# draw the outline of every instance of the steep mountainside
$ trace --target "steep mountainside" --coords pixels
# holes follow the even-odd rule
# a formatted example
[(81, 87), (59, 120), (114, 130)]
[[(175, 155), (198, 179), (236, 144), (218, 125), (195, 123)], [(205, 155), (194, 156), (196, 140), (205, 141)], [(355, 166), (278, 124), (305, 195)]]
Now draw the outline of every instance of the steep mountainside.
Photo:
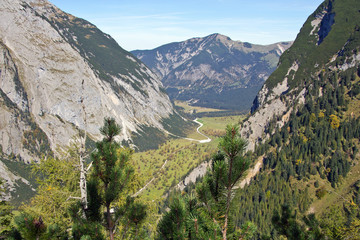
[[(279, 66), (267, 80), (255, 99), (252, 108), (252, 115), (244, 125), (242, 131), (243, 135), (249, 138), (250, 144), (250, 149), (253, 149), (256, 143), (265, 139), (264, 130), (270, 121), (275, 115), (277, 118), (277, 124), (280, 128), (286, 122), (287, 122), (295, 104), (300, 104), (305, 103), (305, 97), (310, 88), (319, 88), (320, 80), (335, 74), (347, 74), (352, 69), (356, 69), (360, 60), (360, 56), (357, 51), (357, 38), (359, 22), (358, 19), (360, 13), (356, 7), (359, 2), (347, 0), (348, 1), (325, 1), (306, 21), (291, 48), (284, 52), (279, 61)], [(323, 87), (320, 87), (318, 96), (323, 95)], [(348, 6), (354, 3), (354, 8)]]
[[(102, 126), (104, 117), (113, 117), (122, 127), (121, 140), (127, 141), (133, 136), (140, 136), (145, 131), (155, 131), (158, 135), (171, 129), (173, 120), (181, 121), (174, 111), (172, 105), (159, 80), (148, 68), (131, 54), (122, 49), (109, 35), (103, 33), (92, 24), (84, 20), (63, 12), (46, 0), (1, 0), (0, 5), (0, 132), (1, 137), (0, 146), (2, 157), (26, 161), (38, 160), (41, 155), (51, 153), (58, 146), (67, 145), (72, 137), (85, 129), (92, 140), (99, 139), (99, 127)], [(0, 164), (1, 175), (9, 181), (16, 178), (11, 175), (4, 164)]]
[[(278, 211), (285, 204), (296, 210), (297, 224), (305, 229), (296, 239), (311, 239), (303, 236), (320, 227), (329, 239), (355, 239), (350, 236), (358, 236), (358, 229), (351, 228), (360, 220), (360, 187), (359, 165), (360, 113), (360, 2), (356, 0), (325, 0), (306, 21), (292, 46), (281, 56), (278, 68), (268, 79), (256, 98), (252, 109), (253, 113), (243, 125), (241, 132), (249, 141), (249, 149), (253, 151), (252, 158), (261, 162), (262, 166), (260, 171), (252, 182), (235, 196), (236, 209), (232, 213), (238, 227), (247, 221), (253, 221), (259, 228), (258, 236), (274, 236), (278, 234), (270, 224), (274, 211)], [(311, 230), (311, 222), (300, 219), (310, 213), (314, 213), (321, 223)], [(291, 234), (285, 231), (281, 234)], [(317, 236), (313, 239), (323, 239)], [(287, 235), (288, 239), (293, 239)]]
[(195, 38), (182, 42), (167, 44), (152, 50), (137, 50), (132, 53), (141, 60), (155, 72), (161, 79), (171, 99), (187, 101), (195, 105), (209, 107), (239, 110), (249, 110), (253, 99), (260, 88), (271, 73), (275, 70), (279, 57), (287, 48), (291, 46), (291, 42), (277, 43), (265, 46), (252, 44), (244, 42), (234, 41), (227, 37), (219, 34), (215, 34), (202, 38)]

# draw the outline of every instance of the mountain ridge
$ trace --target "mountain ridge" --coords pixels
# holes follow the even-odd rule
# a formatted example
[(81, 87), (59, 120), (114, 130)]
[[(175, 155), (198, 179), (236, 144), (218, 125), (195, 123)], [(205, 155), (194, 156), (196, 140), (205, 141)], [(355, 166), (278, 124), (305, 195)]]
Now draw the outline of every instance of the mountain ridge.
[(187, 101), (194, 105), (209, 107), (247, 111), (250, 107), (252, 99), (253, 99), (265, 80), (276, 67), (279, 56), (290, 46), (292, 42), (281, 42), (269, 45), (257, 45), (239, 41), (233, 41), (229, 37), (219, 34), (214, 34), (204, 37), (193, 38), (182, 42), (170, 43), (151, 50), (140, 50), (132, 51), (132, 53), (150, 67), (161, 79), (171, 99)]
[[(296, 103), (305, 103), (305, 96), (308, 87), (312, 87), (317, 82), (316, 80), (324, 72), (328, 69), (334, 71), (346, 71), (348, 66), (345, 59), (342, 52), (352, 37), (352, 33), (356, 30), (356, 20), (353, 24), (348, 22), (348, 16), (359, 14), (356, 10), (341, 6), (347, 13), (333, 17), (325, 17), (334, 14), (333, 1), (326, 0), (308, 18), (301, 29), (292, 47), (281, 56), (278, 67), (269, 78), (257, 95), (253, 103), (252, 110), (253, 114), (245, 125), (242, 131), (244, 135), (249, 137), (250, 144), (250, 150), (255, 146), (256, 142), (263, 141), (262, 132), (274, 114), (280, 118), (282, 116), (288, 116), (291, 112), (291, 106)], [(353, 62), (352, 68), (356, 66), (358, 57), (354, 54), (351, 58)], [(286, 122), (287, 117), (278, 120), (278, 125), (281, 126)], [(275, 109), (270, 112), (266, 107)], [(343, 4), (336, 1), (337, 6)], [(311, 68), (312, 72), (308, 73)]]

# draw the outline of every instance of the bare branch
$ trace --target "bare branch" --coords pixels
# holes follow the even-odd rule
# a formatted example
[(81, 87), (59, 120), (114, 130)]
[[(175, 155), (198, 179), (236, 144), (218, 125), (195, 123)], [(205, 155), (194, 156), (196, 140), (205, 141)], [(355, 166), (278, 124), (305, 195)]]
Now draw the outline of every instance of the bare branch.
[(65, 200), (67, 201), (71, 199), (81, 200), (81, 197), (76, 197), (70, 196)]

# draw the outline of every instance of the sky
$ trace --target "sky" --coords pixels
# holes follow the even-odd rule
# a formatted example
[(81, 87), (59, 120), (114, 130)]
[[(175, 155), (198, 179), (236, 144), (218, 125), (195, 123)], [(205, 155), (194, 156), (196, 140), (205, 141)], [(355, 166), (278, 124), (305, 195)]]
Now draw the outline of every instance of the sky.
[(219, 33), (229, 37), (234, 40), (256, 44), (269, 44), (284, 41), (294, 40), (300, 29), (309, 15), (313, 13), (323, 0), (205, 0), (78, 0), (48, 0), (62, 10), (75, 16), (85, 19), (94, 24), (102, 31), (112, 36), (122, 48), (129, 51), (139, 49), (152, 49), (168, 43), (184, 41), (196, 37), (204, 37), (214, 33)]

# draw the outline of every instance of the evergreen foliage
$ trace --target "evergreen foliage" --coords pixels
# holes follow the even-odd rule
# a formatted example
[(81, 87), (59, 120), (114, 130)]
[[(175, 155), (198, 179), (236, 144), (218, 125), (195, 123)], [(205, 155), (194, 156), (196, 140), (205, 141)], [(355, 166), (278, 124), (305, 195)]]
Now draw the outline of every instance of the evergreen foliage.
[[(96, 143), (96, 151), (91, 154), (91, 158), (93, 162), (92, 183), (90, 186), (93, 190), (89, 194), (89, 200), (92, 211), (91, 214), (91, 219), (96, 219), (98, 222), (104, 222), (105, 227), (108, 232), (110, 239), (114, 239), (115, 232), (117, 223), (122, 216), (126, 215), (128, 218), (135, 226), (137, 228), (142, 219), (146, 217), (145, 207), (138, 203), (136, 203), (130, 198), (127, 199), (126, 204), (126, 210), (115, 207), (115, 201), (119, 199), (121, 193), (124, 193), (131, 179), (134, 169), (129, 165), (130, 155), (127, 151), (120, 151), (121, 146), (116, 142), (115, 138), (120, 132), (120, 127), (116, 124), (114, 119), (106, 118), (104, 121), (104, 125), (100, 130), (104, 137), (102, 141)], [(100, 201), (102, 206), (105, 208), (104, 219), (97, 219), (96, 218), (100, 216), (98, 209), (100, 205), (95, 205)], [(93, 189), (97, 184), (97, 190)]]
[(278, 233), (285, 236), (289, 240), (303, 240), (314, 239), (318, 240), (325, 239), (324, 234), (320, 231), (319, 224), (313, 213), (309, 215), (304, 217), (302, 223), (297, 220), (296, 213), (293, 215), (292, 210), (288, 205), (283, 205), (281, 208), (281, 213), (275, 211), (275, 212), (272, 218), (272, 222), (274, 226)]
[[(212, 157), (212, 167), (208, 171), (201, 183), (197, 185), (196, 190), (197, 198), (191, 195), (184, 200), (176, 197), (170, 206), (170, 211), (164, 215), (158, 226), (158, 231), (160, 239), (219, 239), (217, 238), (225, 239), (233, 237), (235, 233), (235, 229), (229, 216), (234, 187), (238, 181), (249, 167), (249, 159), (244, 156), (246, 141), (239, 136), (239, 128), (235, 125), (228, 125), (226, 129), (226, 135), (219, 140), (219, 151)], [(184, 216), (189, 216), (187, 220)]]
[[(267, 223), (274, 210), (279, 211), (279, 206), (286, 203), (304, 213), (312, 202), (307, 189), (297, 183), (307, 182), (311, 175), (318, 175), (329, 182), (334, 189), (341, 179), (345, 178), (357, 153), (357, 140), (360, 136), (360, 119), (344, 115), (344, 111), (348, 108), (348, 103), (343, 99), (347, 99), (345, 88), (343, 83), (347, 73), (339, 73), (338, 79), (322, 78), (316, 87), (322, 88), (323, 94), (320, 98), (312, 93), (319, 93), (318, 89), (312, 90), (316, 85), (310, 86), (306, 94), (306, 105), (295, 106), (288, 122), (280, 129), (274, 127), (276, 119), (269, 123), (267, 131), (273, 135), (267, 142), (256, 147), (254, 158), (263, 157), (263, 168), (252, 184), (242, 192), (237, 193), (236, 200), (238, 204), (238, 209), (234, 215), (238, 226), (249, 220), (254, 221), (262, 234), (273, 234), (273, 228)], [(317, 198), (321, 198), (328, 192), (322, 187), (316, 191)], [(317, 98), (317, 102), (312, 100)]]
[(37, 218), (27, 213), (22, 213), (14, 218), (14, 221), (23, 238), (26, 239), (32, 240), (45, 239), (46, 226), (41, 217)]
[(167, 214), (166, 212), (163, 217), (159, 223), (158, 226), (159, 239), (184, 239), (185, 233), (185, 221), (186, 215), (184, 203), (182, 202), (180, 198), (175, 198), (172, 202), (170, 206), (170, 210)]
[(61, 156), (58, 158), (49, 157), (42, 159), (40, 163), (32, 165), (32, 171), (37, 177), (37, 181), (39, 185), (37, 193), (31, 200), (29, 204), (22, 206), (20, 215), (18, 219), (21, 224), (16, 227), (24, 238), (29, 230), (25, 230), (19, 231), (25, 226), (32, 226), (24, 224), (25, 218), (40, 219), (46, 227), (45, 230), (61, 236), (68, 236), (67, 230), (71, 225), (72, 220), (68, 210), (72, 206), (78, 201), (73, 198), (79, 196), (80, 192), (78, 187), (79, 173), (76, 168), (78, 161), (75, 148), (70, 147), (63, 151), (59, 151)]
[[(88, 180), (87, 188), (88, 198), (88, 207), (85, 212), (79, 200), (80, 191), (78, 184), (80, 172), (77, 168), (78, 164), (77, 146), (68, 147), (65, 151), (59, 151), (61, 157), (57, 158), (48, 157), (43, 159), (39, 164), (33, 165), (33, 173), (36, 174), (39, 186), (37, 194), (28, 205), (23, 206), (20, 213), (13, 218), (15, 225), (8, 235), (13, 239), (105, 239), (105, 228), (108, 232), (108, 236), (112, 236), (119, 226), (124, 239), (135, 239), (144, 238), (146, 230), (141, 227), (147, 214), (147, 207), (136, 199), (129, 196), (124, 198), (120, 193), (129, 195), (129, 183), (134, 184), (132, 176), (133, 170), (129, 164), (132, 151), (121, 147), (114, 139), (119, 130), (113, 119), (105, 119), (105, 123), (101, 131), (105, 136), (103, 140), (96, 143), (97, 151), (92, 153), (93, 166), (91, 176)], [(120, 228), (119, 224), (125, 226)]]
[(206, 239), (214, 239), (213, 230), (213, 226), (212, 221), (209, 221), (203, 214), (202, 205), (198, 198), (192, 193), (184, 196), (175, 195), (169, 206), (170, 210), (164, 214), (157, 227), (158, 236), (157, 239), (191, 239), (195, 240)]
[(244, 155), (247, 142), (239, 136), (239, 130), (237, 126), (233, 125), (228, 125), (226, 129), (226, 135), (220, 139), (219, 146), (219, 152), (215, 154), (212, 160), (212, 168), (205, 176), (202, 183), (198, 185), (197, 192), (199, 199), (205, 206), (207, 211), (208, 217), (213, 220), (217, 228), (219, 228), (223, 239), (227, 239), (229, 234), (228, 231), (231, 232), (233, 226), (229, 217), (229, 213), (233, 190), (234, 186), (243, 175), (245, 171), (249, 168), (250, 162)]
[(330, 239), (360, 239), (360, 207), (359, 209), (360, 200), (359, 195), (360, 197), (360, 180), (359, 180), (352, 185), (350, 191), (346, 196), (346, 200), (339, 206), (332, 206), (324, 213), (320, 217), (320, 226), (326, 236)]
[[(0, 239), (4, 238), (9, 235), (12, 229), (12, 225), (11, 223), (13, 216), (12, 210), (12, 206), (8, 202), (4, 200), (0, 200)], [(3, 189), (3, 181), (0, 177), (0, 198), (4, 191), (5, 192)]]
[[(87, 212), (86, 217), (85, 219), (82, 213), (79, 209), (83, 210), (81, 204), (82, 203), (78, 202), (69, 207), (69, 214), (71, 217), (72, 226), (71, 224), (72, 232), (71, 230), (73, 239), (79, 240), (84, 238), (87, 239), (98, 239), (100, 240), (105, 239), (104, 234), (103, 227), (101, 223), (99, 223), (101, 218), (100, 213), (100, 209), (98, 209), (99, 213), (99, 215), (94, 214), (93, 211)], [(100, 218), (95, 218), (95, 217), (99, 217)], [(90, 209), (93, 210), (93, 208)]]
[[(359, 52), (360, 34), (359, 28), (355, 26), (359, 21), (359, 15), (354, 15), (359, 2), (348, 0), (344, 1), (325, 1), (313, 15), (309, 17), (292, 48), (281, 56), (279, 67), (265, 84), (271, 88), (286, 75), (286, 73), (295, 60), (300, 66), (290, 83), (290, 90), (282, 96), (282, 100), (296, 95), (301, 89), (305, 89), (304, 97), (306, 103), (289, 106), (290, 115), (289, 120), (280, 129), (278, 125), (279, 119), (274, 117), (268, 124), (266, 133), (270, 135), (269, 139), (256, 147), (253, 159), (263, 158), (263, 168), (248, 187), (236, 194), (234, 201), (236, 205), (233, 215), (236, 225), (240, 226), (246, 221), (254, 221), (261, 233), (258, 237), (270, 236), (275, 237), (277, 233), (273, 226), (269, 225), (274, 212), (280, 212), (280, 206), (286, 204), (297, 212), (298, 219), (305, 214), (313, 199), (322, 199), (330, 192), (336, 191), (337, 187), (347, 178), (351, 167), (355, 165), (358, 152), (360, 132), (360, 122), (358, 109), (358, 88), (359, 78), (358, 73), (360, 68), (357, 63), (351, 66), (352, 59)], [(310, 22), (321, 12), (332, 4), (332, 8), (327, 10), (331, 13), (336, 11), (334, 28), (337, 33), (330, 32), (320, 45), (313, 44), (310, 35)], [(351, 225), (344, 221), (333, 227), (328, 228), (335, 229), (325, 234), (338, 240), (341, 229), (350, 229)], [(314, 196), (309, 193), (310, 179), (317, 179), (314, 183), (316, 188)], [(329, 63), (327, 54), (335, 55), (337, 59)], [(345, 24), (345, 19), (354, 16), (351, 24)], [(347, 210), (341, 209), (341, 215), (346, 215)], [(325, 231), (328, 227), (323, 226), (321, 230)], [(357, 225), (354, 219), (350, 221)], [(338, 31), (345, 31), (341, 35)], [(328, 214), (326, 218), (332, 217)]]
[(125, 205), (120, 209), (122, 210), (117, 212), (118, 217), (119, 217), (123, 216), (122, 221), (122, 223), (124, 227), (123, 232), (122, 234), (123, 238), (128, 237), (131, 239), (143, 239), (148, 237), (147, 232), (143, 231), (141, 231), (143, 226), (142, 225), (145, 220), (147, 216), (147, 206), (144, 204), (140, 202), (135, 201), (135, 198), (128, 196)]

